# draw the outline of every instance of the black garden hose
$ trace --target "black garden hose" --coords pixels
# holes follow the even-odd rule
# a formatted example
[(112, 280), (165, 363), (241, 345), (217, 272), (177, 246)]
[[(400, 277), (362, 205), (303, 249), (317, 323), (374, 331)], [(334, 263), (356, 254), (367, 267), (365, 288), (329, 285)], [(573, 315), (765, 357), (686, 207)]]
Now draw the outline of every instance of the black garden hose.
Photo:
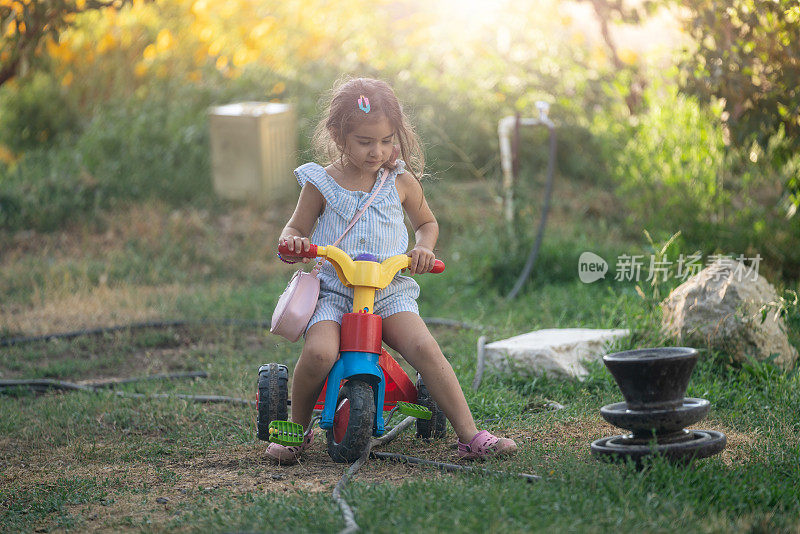
[(547, 169), (546, 185), (541, 216), (534, 244), (530, 252), (525, 265), (514, 285), (511, 291), (506, 297), (507, 301), (513, 300), (518, 294), (530, 276), (537, 258), (542, 241), (548, 215), (552, 193), (554, 168), (556, 155), (556, 141), (555, 128), (552, 123), (544, 123), (549, 131), (549, 157)]
[(513, 476), (524, 478), (528, 482), (533, 482), (543, 479), (540, 476), (531, 474), (521, 473), (512, 473), (482, 468), (472, 466), (453, 464), (428, 460), (396, 453), (378, 452), (372, 451), (370, 456), (376, 458), (417, 465), (426, 465), (435, 467), (444, 471), (451, 472), (463, 471), (490, 474)]
[(164, 373), (121, 379), (116, 379), (94, 382), (85, 385), (69, 382), (50, 379), (14, 379), (4, 380), (0, 379), (0, 388), (22, 386), (39, 391), (44, 391), (50, 389), (92, 391), (101, 388), (113, 388), (118, 385), (144, 381), (171, 379), (196, 378), (207, 378), (208, 374), (204, 371), (191, 371), (187, 372)]
[(269, 322), (234, 319), (224, 319), (177, 320), (163, 321), (150, 321), (133, 323), (125, 325), (119, 325), (76, 330), (66, 332), (52, 333), (36, 336), (0, 338), (0, 347), (12, 346), (44, 341), (49, 341), (59, 339), (72, 339), (84, 336), (95, 336), (129, 330), (155, 329), (185, 326), (205, 326), (212, 325), (263, 328), (269, 328)]
[[(0, 338), (0, 347), (6, 347), (60, 339), (72, 339), (84, 336), (95, 336), (129, 330), (156, 329), (189, 326), (208, 326), (212, 325), (225, 326), (232, 326), (248, 328), (269, 328), (272, 323), (263, 321), (223, 318), (219, 319), (175, 320), (138, 322), (125, 325), (119, 325), (91, 328), (65, 332), (51, 333), (35, 336), (10, 337)], [(442, 326), (465, 329), (485, 329), (490, 327), (443, 318), (422, 318), (426, 325), (433, 326)]]
[[(143, 377), (131, 378), (118, 381), (109, 381), (86, 385), (50, 379), (20, 379), (0, 380), (0, 392), (6, 389), (25, 388), (37, 392), (44, 392), (51, 389), (65, 391), (75, 391), (98, 392), (101, 388), (110, 387), (120, 384), (149, 380), (187, 378), (207, 378), (207, 373), (200, 371), (194, 372), (152, 375)], [(224, 403), (251, 406), (256, 405), (255, 401), (234, 397), (215, 395), (168, 394), (160, 393), (146, 394), (116, 391), (115, 395), (128, 398), (178, 398), (192, 402), (207, 403)]]

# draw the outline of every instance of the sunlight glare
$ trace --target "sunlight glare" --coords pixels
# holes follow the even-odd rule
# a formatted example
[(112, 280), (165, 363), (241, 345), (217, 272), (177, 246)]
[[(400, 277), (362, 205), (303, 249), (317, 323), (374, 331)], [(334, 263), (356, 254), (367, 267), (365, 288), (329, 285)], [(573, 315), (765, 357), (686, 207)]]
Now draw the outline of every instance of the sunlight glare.
[(461, 23), (466, 22), (468, 27), (481, 26), (499, 22), (505, 14), (505, 8), (509, 2), (506, 0), (436, 0), (436, 4), (441, 17)]

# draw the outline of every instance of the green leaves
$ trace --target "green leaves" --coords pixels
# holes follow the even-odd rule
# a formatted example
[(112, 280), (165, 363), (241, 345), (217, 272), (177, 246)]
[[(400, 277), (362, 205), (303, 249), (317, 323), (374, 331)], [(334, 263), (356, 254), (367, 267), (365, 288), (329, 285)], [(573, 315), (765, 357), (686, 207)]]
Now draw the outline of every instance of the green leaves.
[(133, 0), (0, 0), (0, 65), (0, 86), (20, 74), (25, 74), (30, 65), (43, 56), (43, 45), (47, 37), (58, 43), (60, 33), (73, 24), (76, 14), (88, 11), (109, 8), (119, 9)]
[[(800, 148), (800, 122), (797, 112), (800, 107), (800, 43), (796, 36), (800, 35), (800, 9), (795, 1), (786, 0), (772, 1), (736, 0), (728, 2), (717, 2), (713, 0), (691, 0), (681, 3), (682, 8), (688, 10), (689, 15), (684, 27), (695, 40), (695, 49), (687, 53), (681, 64), (682, 88), (685, 92), (699, 96), (702, 100), (722, 98), (725, 103), (725, 121), (735, 145), (747, 146), (754, 140), (764, 147), (775, 132), (783, 128), (794, 149)], [(794, 204), (798, 205), (800, 186), (798, 175), (794, 173), (785, 184)]]

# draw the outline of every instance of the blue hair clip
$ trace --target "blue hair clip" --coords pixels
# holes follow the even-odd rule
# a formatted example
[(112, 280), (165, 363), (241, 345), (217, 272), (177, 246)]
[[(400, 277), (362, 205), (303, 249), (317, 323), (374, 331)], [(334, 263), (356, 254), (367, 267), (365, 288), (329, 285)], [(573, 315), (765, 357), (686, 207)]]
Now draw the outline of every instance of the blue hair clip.
[(358, 102), (359, 109), (360, 109), (366, 113), (369, 113), (370, 109), (370, 106), (369, 99), (363, 95), (360, 95)]

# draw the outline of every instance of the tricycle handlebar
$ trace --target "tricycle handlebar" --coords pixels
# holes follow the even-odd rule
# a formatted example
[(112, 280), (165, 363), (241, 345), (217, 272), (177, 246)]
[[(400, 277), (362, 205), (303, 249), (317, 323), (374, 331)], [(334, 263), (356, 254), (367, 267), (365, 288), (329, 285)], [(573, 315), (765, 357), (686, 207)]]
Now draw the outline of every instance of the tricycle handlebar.
[[(375, 292), (388, 286), (399, 271), (410, 267), (411, 259), (407, 254), (399, 254), (386, 259), (381, 263), (364, 259), (355, 261), (342, 250), (334, 246), (320, 246), (311, 244), (308, 251), (291, 252), (285, 244), (280, 244), (278, 253), (296, 257), (325, 257), (330, 261), (336, 271), (337, 276), (346, 287), (352, 287), (354, 291), (353, 300), (353, 307), (354, 313), (364, 311), (372, 313), (374, 304)], [(439, 273), (444, 270), (444, 263), (439, 260), (435, 260), (434, 268), (429, 272)]]
[[(329, 247), (319, 246), (315, 244), (311, 244), (308, 251), (290, 251), (285, 243), (281, 243), (278, 247), (279, 254), (289, 256), (307, 258), (324, 257), (328, 256), (326, 248), (337, 248), (335, 247)], [(433, 268), (429, 272), (433, 274), (439, 274), (445, 270), (445, 265), (443, 261), (436, 259)], [(401, 267), (406, 268), (407, 266)]]
[(318, 256), (317, 251), (317, 244), (311, 244), (309, 250), (310, 251), (290, 251), (285, 243), (281, 243), (278, 247), (278, 253), (282, 255), (286, 255), (290, 256), (308, 258), (314, 258)]
[(445, 266), (444, 262), (438, 259), (436, 259), (432, 268), (429, 272), (433, 274), (439, 274), (445, 270)]

